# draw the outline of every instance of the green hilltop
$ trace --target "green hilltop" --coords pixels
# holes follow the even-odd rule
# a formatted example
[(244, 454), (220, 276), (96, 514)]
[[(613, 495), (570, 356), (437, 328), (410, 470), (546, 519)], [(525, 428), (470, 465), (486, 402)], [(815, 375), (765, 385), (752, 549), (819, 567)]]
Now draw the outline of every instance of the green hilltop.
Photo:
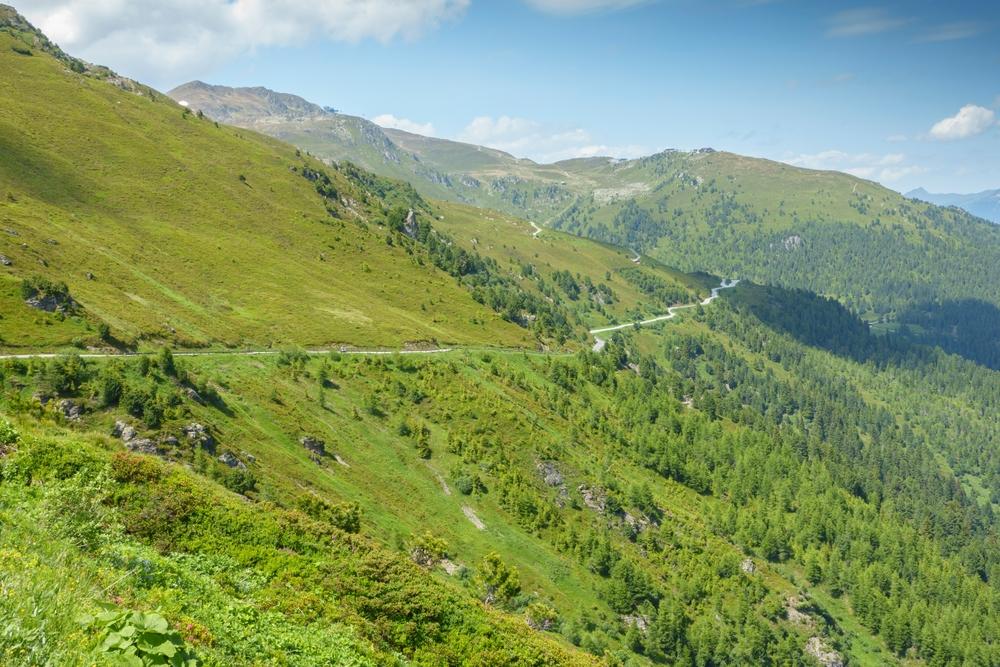
[[(929, 311), (923, 301), (975, 294), (992, 299), (980, 276), (926, 273), (908, 263), (913, 291), (865, 286), (921, 246), (946, 267), (965, 253), (993, 253), (990, 234), (957, 212), (901, 202), (871, 183), (716, 152), (668, 153), (628, 162), (594, 159), (539, 166), (496, 151), (387, 131), (284, 94), (192, 84), (171, 93), (189, 106), (62, 53), (9, 8), (0, 6), (0, 253), (0, 456), (0, 664), (345, 665), (1000, 665), (999, 375), (984, 362), (989, 342), (946, 353), (949, 310)], [(882, 242), (882, 233), (901, 247), (875, 268), (838, 266), (833, 243)], [(693, 305), (668, 321), (632, 326), (677, 305)], [(888, 309), (901, 317), (872, 326), (857, 315)], [(326, 153), (319, 140), (336, 132), (350, 152)], [(596, 350), (590, 330), (625, 323)], [(746, 279), (703, 303), (722, 278)]]

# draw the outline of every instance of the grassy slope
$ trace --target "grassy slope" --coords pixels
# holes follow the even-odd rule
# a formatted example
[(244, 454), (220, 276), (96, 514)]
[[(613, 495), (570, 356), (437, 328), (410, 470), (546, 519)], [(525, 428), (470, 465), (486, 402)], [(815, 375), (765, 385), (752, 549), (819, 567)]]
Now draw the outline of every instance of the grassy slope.
[(438, 202), (435, 207), (441, 217), (435, 221), (435, 226), (453, 237), (466, 248), (495, 259), (501, 267), (516, 275), (521, 275), (521, 267), (531, 265), (534, 274), (551, 283), (553, 271), (568, 271), (581, 281), (587, 277), (595, 284), (606, 283), (614, 293), (614, 302), (598, 309), (585, 297), (577, 302), (565, 300), (570, 307), (574, 307), (582, 324), (589, 329), (609, 323), (629, 321), (664, 313), (666, 304), (645, 293), (626, 277), (636, 272), (649, 276), (676, 290), (684, 296), (677, 302), (689, 303), (707, 296), (710, 288), (717, 284), (713, 278), (680, 273), (648, 257), (637, 263), (633, 261), (633, 254), (623, 249), (548, 229), (535, 236), (535, 228), (522, 219), (494, 211), (484, 210), (461, 204)]
[[(73, 73), (43, 52), (28, 57), (12, 51), (16, 38), (4, 32), (0, 36), (0, 89), (7, 91), (0, 105), (0, 226), (17, 234), (0, 234), (0, 251), (14, 262), (2, 271), (17, 278), (40, 274), (64, 282), (94, 320), (106, 321), (118, 337), (173, 340), (186, 344), (260, 345), (269, 343), (391, 345), (424, 340), (510, 344), (526, 343), (523, 333), (474, 303), (450, 277), (417, 263), (401, 249), (388, 247), (378, 228), (363, 229), (354, 218), (378, 217), (380, 202), (337, 173), (333, 181), (342, 199), (337, 220), (329, 217), (311, 182), (291, 170), (307, 164), (291, 147), (254, 134), (200, 120), (162, 97), (155, 101)], [(431, 308), (431, 318), (419, 311), (421, 305)]]

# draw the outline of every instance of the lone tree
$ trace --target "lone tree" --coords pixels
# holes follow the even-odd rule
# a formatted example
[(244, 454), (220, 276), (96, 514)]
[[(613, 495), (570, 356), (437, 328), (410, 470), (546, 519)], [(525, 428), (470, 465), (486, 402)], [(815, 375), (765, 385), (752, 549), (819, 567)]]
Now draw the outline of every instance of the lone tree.
[(496, 552), (487, 555), (481, 563), (477, 577), (482, 593), (482, 599), (488, 605), (506, 603), (520, 592), (519, 574), (516, 568), (505, 564)]

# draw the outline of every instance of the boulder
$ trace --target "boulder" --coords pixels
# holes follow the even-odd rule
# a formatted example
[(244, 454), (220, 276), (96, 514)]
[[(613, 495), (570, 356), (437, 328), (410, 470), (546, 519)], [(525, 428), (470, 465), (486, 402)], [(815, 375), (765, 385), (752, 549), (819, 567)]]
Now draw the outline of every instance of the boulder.
[(14, 263), (8, 257), (4, 255), (0, 255), (0, 265), (6, 266), (10, 266)]
[(553, 462), (542, 461), (537, 463), (536, 467), (545, 484), (549, 486), (557, 487), (563, 484), (563, 477), (557, 467)]
[(225, 452), (221, 455), (220, 455), (218, 460), (228, 467), (236, 469), (244, 470), (246, 469), (246, 465), (230, 452)]
[(744, 573), (749, 574), (755, 573), (756, 569), (755, 565), (752, 559), (748, 557), (744, 559), (741, 563), (741, 569)]
[(116, 421), (112, 432), (114, 436), (118, 437), (123, 441), (127, 443), (137, 437), (137, 433), (134, 427), (122, 420)]
[(69, 399), (63, 399), (59, 401), (58, 406), (61, 412), (66, 419), (72, 421), (78, 421), (82, 415), (82, 408), (71, 400)]
[(606, 509), (606, 499), (603, 493), (598, 490), (590, 488), (582, 484), (578, 489), (581, 494), (584, 504), (589, 508), (603, 515)]
[(125, 442), (125, 447), (133, 452), (148, 454), (156, 454), (158, 450), (156, 443), (150, 439), (133, 437)]
[(805, 652), (816, 659), (817, 662), (824, 667), (844, 667), (843, 657), (838, 652), (834, 650), (819, 636), (813, 636), (808, 640), (805, 648)]
[(182, 433), (186, 436), (187, 440), (193, 444), (198, 445), (209, 450), (213, 449), (215, 445), (215, 441), (206, 426), (196, 422), (192, 422), (182, 428)]
[(311, 454), (317, 457), (322, 457), (326, 455), (325, 442), (321, 439), (306, 435), (301, 437), (299, 441), (301, 445), (307, 449)]

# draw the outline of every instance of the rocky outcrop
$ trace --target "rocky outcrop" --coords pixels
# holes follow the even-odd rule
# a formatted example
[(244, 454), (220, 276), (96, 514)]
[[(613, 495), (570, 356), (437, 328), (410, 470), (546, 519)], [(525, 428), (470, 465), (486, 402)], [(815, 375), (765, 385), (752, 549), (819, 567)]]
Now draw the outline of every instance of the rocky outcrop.
[(418, 229), (416, 215), (413, 209), (409, 209), (403, 225), (403, 233), (413, 239), (417, 239)]
[(25, 303), (31, 307), (47, 312), (54, 312), (67, 313), (71, 312), (75, 309), (76, 305), (75, 301), (67, 295), (51, 293), (38, 293), (25, 299)]
[(539, 473), (546, 485), (554, 487), (561, 486), (564, 481), (561, 473), (553, 462), (543, 461), (539, 461), (536, 466)]
[(58, 407), (60, 411), (67, 420), (74, 421), (78, 421), (82, 415), (82, 407), (69, 399), (63, 399), (58, 402)]
[(228, 467), (235, 469), (244, 470), (248, 467), (242, 461), (230, 452), (225, 452), (218, 457), (218, 460)]
[(148, 438), (139, 437), (138, 433), (133, 426), (122, 420), (119, 420), (115, 422), (112, 432), (113, 435), (120, 438), (127, 449), (133, 452), (148, 454), (158, 454), (158, 447), (156, 443)]
[(834, 650), (819, 636), (813, 636), (807, 642), (805, 648), (805, 652), (816, 659), (822, 667), (844, 667), (843, 657), (838, 652)]
[(606, 497), (602, 491), (588, 487), (584, 485), (579, 485), (578, 490), (581, 494), (584, 504), (589, 508), (600, 514), (604, 514), (606, 510)]
[(206, 426), (196, 422), (192, 422), (182, 428), (182, 432), (190, 443), (210, 451), (214, 450), (216, 442)]
[(326, 446), (324, 440), (311, 436), (307, 435), (301, 437), (299, 441), (302, 446), (309, 452), (310, 459), (317, 463), (321, 463), (323, 459), (327, 456)]

